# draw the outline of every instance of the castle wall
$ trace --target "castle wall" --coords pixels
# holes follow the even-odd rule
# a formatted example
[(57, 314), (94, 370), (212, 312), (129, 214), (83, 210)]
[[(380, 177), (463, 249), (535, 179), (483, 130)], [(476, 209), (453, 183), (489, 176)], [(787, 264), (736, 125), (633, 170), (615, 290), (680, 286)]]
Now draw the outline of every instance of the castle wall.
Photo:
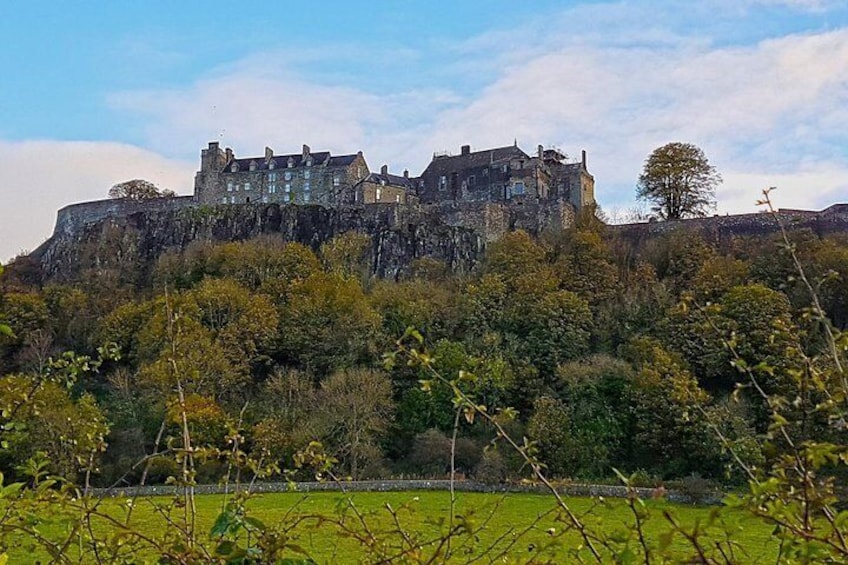
[[(700, 234), (708, 240), (716, 243), (736, 237), (746, 237), (772, 234), (779, 232), (779, 224), (771, 213), (757, 213), (721, 216), (609, 226), (614, 232), (626, 238), (637, 241), (683, 230)], [(819, 236), (824, 236), (835, 233), (848, 233), (848, 204), (837, 204), (821, 211), (789, 210), (779, 210), (777, 215), (784, 228), (790, 231), (809, 230)]]
[(56, 224), (54, 230), (54, 236), (61, 235), (72, 235), (80, 230), (85, 225), (102, 221), (110, 218), (123, 217), (133, 214), (166, 211), (173, 211), (196, 207), (197, 203), (193, 196), (179, 196), (170, 198), (159, 198), (140, 201), (129, 199), (108, 199), (74, 204), (63, 207), (58, 211)]

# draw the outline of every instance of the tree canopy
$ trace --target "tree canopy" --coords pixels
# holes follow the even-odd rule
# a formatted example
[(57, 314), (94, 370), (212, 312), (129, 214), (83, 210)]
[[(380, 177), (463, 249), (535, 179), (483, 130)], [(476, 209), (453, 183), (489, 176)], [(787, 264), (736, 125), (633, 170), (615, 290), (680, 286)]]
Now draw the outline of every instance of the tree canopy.
[(709, 162), (703, 151), (691, 143), (671, 142), (654, 150), (645, 162), (637, 188), (637, 198), (652, 203), (652, 208), (662, 219), (678, 219), (686, 217), (704, 217), (715, 205), (715, 188), (721, 181), (721, 176)]
[(145, 200), (157, 198), (170, 198), (176, 195), (174, 192), (168, 189), (161, 189), (151, 182), (143, 179), (134, 179), (115, 184), (111, 187), (108, 193), (110, 198), (128, 198), (134, 200)]

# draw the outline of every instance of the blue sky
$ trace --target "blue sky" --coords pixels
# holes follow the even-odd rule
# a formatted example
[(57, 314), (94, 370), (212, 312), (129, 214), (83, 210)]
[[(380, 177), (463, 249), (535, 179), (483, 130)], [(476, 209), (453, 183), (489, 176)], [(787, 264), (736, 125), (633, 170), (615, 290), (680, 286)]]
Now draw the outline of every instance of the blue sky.
[(266, 144), (281, 153), (297, 151), (302, 143), (339, 153), (363, 150), (372, 169), (388, 162), (392, 170), (420, 173), (434, 151), (509, 144), (515, 139), (528, 151), (538, 144), (556, 145), (572, 156), (586, 148), (602, 207), (619, 220), (634, 209), (634, 186), (643, 161), (653, 148), (672, 140), (700, 145), (725, 178), (718, 193), (720, 213), (753, 211), (760, 189), (777, 184), (779, 206), (817, 208), (848, 199), (848, 2), (824, 0), (623, 0), (616, 2), (415, 1), (234, 3), (209, 0), (202, 2), (8, 2), (1, 4), (0, 157), (0, 260), (33, 248), (50, 235), (57, 207), (104, 196), (112, 183), (143, 177), (188, 195), (202, 146), (216, 138), (240, 155), (261, 154)]

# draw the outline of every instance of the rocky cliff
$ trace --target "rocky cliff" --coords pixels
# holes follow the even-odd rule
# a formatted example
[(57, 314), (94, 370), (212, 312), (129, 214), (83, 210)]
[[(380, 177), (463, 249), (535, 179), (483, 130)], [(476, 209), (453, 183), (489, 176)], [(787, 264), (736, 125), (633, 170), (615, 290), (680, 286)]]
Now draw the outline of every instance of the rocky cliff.
[(381, 277), (394, 278), (405, 272), (414, 258), (429, 257), (441, 260), (455, 272), (461, 273), (470, 271), (480, 258), (485, 244), (485, 237), (471, 228), (449, 225), (433, 214), (423, 213), (419, 209), (391, 204), (333, 208), (268, 204), (200, 206), (186, 197), (147, 203), (105, 201), (71, 206), (60, 211), (54, 235), (31, 255), (40, 261), (46, 279), (67, 280), (88, 269), (131, 268), (149, 270), (161, 254), (168, 250), (183, 249), (195, 240), (218, 242), (243, 240), (262, 235), (277, 236), (286, 241), (299, 242), (316, 250), (323, 243), (342, 233), (356, 231), (370, 235), (372, 240), (371, 257), (373, 273)]

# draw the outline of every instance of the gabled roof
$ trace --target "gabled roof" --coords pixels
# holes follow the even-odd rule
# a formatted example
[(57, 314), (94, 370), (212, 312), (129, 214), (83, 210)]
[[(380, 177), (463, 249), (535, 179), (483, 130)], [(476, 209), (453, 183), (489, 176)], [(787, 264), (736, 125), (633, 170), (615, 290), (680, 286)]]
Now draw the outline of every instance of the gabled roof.
[(425, 173), (438, 173), (461, 170), (486, 166), (494, 162), (502, 161), (517, 158), (530, 160), (530, 156), (515, 145), (512, 145), (504, 147), (489, 149), (457, 155), (449, 156), (435, 156), (425, 171)]
[[(312, 166), (326, 165), (332, 167), (348, 166), (357, 158), (358, 154), (331, 156), (330, 152), (325, 151), (323, 152), (313, 152), (308, 155), (312, 158)], [(251, 161), (256, 163), (256, 170), (269, 170), (268, 162), (263, 155), (262, 157), (251, 157), (234, 159), (226, 165), (225, 170), (229, 170), (233, 163), (237, 163), (239, 172), (249, 171)], [(275, 169), (286, 169), (290, 158), (293, 162), (293, 168), (305, 166), (305, 164), (302, 153), (297, 154), (283, 155), (274, 155)]]
[(388, 186), (393, 186), (411, 190), (414, 186), (413, 180), (407, 177), (390, 174), (372, 173), (366, 178), (366, 182), (370, 182), (376, 184), (384, 184)]

